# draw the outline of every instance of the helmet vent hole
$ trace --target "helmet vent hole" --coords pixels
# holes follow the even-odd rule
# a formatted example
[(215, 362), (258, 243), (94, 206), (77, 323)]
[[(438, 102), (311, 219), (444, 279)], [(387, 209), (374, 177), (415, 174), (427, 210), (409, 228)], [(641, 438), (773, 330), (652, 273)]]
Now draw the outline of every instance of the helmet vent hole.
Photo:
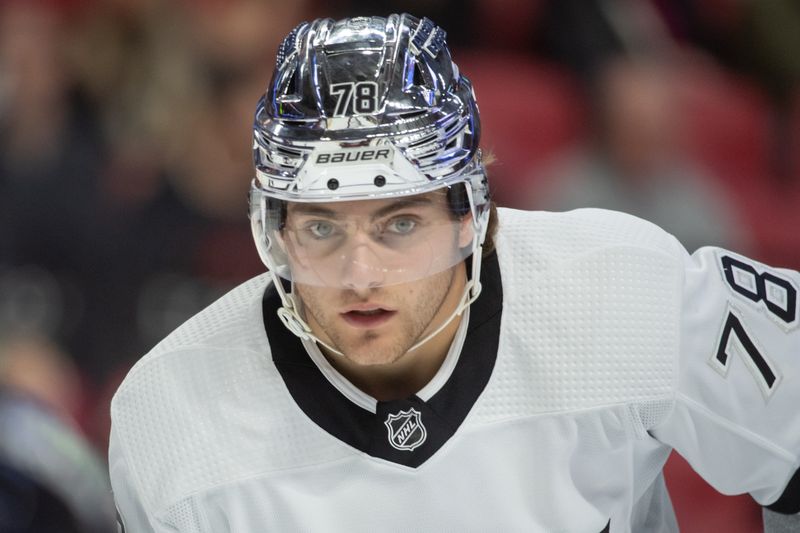
[(294, 72), (289, 78), (284, 94), (288, 96), (293, 96), (297, 94), (297, 76)]
[(417, 62), (413, 62), (413, 85), (424, 87), (425, 85), (425, 81), (421, 71), (421, 65)]
[(410, 111), (399, 113), (399, 117), (400, 116), (405, 119), (409, 119), (419, 117), (424, 115), (428, 112), (424, 110), (413, 110), (411, 111)]

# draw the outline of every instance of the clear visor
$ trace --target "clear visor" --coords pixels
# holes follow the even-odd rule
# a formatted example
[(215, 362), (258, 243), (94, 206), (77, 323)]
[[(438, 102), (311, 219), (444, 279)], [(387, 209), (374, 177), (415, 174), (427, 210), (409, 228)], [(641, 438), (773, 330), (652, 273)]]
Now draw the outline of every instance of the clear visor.
[(419, 195), (384, 199), (314, 203), (275, 201), (267, 202), (264, 215), (268, 257), (272, 267), (281, 277), (300, 284), (340, 288), (371, 288), (408, 282), (428, 277), (448, 269), (462, 261), (472, 253), (475, 230), (466, 195), (457, 195), (445, 189)]

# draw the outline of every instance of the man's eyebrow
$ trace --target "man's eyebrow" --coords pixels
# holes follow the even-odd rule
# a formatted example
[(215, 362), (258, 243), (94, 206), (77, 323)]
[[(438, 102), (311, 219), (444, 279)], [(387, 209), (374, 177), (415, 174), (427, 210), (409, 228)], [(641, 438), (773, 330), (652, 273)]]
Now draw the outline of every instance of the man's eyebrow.
[[(369, 217), (373, 220), (380, 218), (397, 211), (411, 207), (432, 205), (434, 202), (428, 197), (411, 199), (399, 199), (371, 213)], [(310, 203), (296, 203), (290, 207), (290, 215), (318, 216), (330, 218), (334, 218), (341, 214), (335, 210)]]
[(331, 209), (319, 206), (319, 205), (304, 203), (294, 203), (289, 210), (289, 214), (294, 215), (298, 215), (319, 216), (332, 218), (336, 216), (337, 212)]
[(399, 199), (396, 201), (379, 209), (371, 214), (371, 219), (374, 220), (380, 218), (397, 211), (411, 207), (426, 205), (432, 205), (433, 201), (428, 197), (420, 197), (422, 198), (408, 199)]

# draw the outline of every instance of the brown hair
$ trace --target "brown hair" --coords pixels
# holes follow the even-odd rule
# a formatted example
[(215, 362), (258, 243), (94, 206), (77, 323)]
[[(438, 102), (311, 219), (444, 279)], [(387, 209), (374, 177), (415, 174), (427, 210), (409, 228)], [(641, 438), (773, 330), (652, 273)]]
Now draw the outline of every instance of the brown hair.
[[(460, 219), (467, 215), (470, 211), (467, 194), (467, 189), (471, 184), (465, 182), (458, 185), (462, 186), (449, 186), (446, 190), (447, 201), (451, 212), (451, 216), (455, 219)], [(494, 201), (489, 201), (489, 216), (486, 234), (484, 242), (482, 246), (482, 256), (486, 257), (494, 251), (495, 247), (494, 239), (497, 228), (497, 207)]]
[[(497, 206), (495, 202), (491, 199), (490, 204), (490, 212), (485, 240), (484, 241), (482, 249), (482, 256), (486, 257), (495, 251), (495, 237), (497, 230), (498, 221)], [(495, 154), (490, 150), (483, 149), (482, 152), (482, 161), (484, 165), (485, 171), (488, 175), (488, 168), (495, 163), (497, 159)]]
[(498, 225), (497, 216), (497, 206), (494, 201), (490, 201), (490, 210), (487, 230), (485, 239), (482, 248), (482, 256), (485, 258), (495, 251), (495, 237)]

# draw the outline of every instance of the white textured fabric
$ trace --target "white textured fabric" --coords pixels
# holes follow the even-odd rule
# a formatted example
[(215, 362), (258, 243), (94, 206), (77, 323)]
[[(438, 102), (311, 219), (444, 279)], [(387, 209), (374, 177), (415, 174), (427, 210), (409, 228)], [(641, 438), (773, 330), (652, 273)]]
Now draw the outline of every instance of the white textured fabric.
[(498, 365), (492, 377), (492, 386), (476, 409), (475, 419), (488, 421), (518, 416), (518, 404), (538, 413), (576, 410), (623, 402), (647, 402), (670, 397), (674, 376), (672, 370), (677, 349), (681, 275), (679, 259), (669, 253), (674, 247), (668, 237), (654, 226), (623, 215), (596, 210), (587, 210), (570, 214), (568, 219), (547, 213), (508, 212), (504, 215), (498, 246), (504, 287), (516, 288), (504, 291), (503, 332)]
[(251, 476), (256, 472), (265, 472), (337, 459), (347, 454), (344, 445), (337, 445), (315, 426), (310, 424), (293, 402), (272, 364), (261, 317), (261, 296), (267, 284), (267, 276), (261, 276), (238, 288), (186, 323), (134, 366), (112, 402), (113, 435), (118, 438), (132, 478), (146, 508), (166, 508), (178, 503), (186, 494)]
[[(674, 239), (649, 223), (621, 214), (597, 210), (583, 210), (562, 214), (501, 211), (497, 245), (504, 301), (497, 362), (487, 386), (454, 436), (419, 468), (410, 468), (368, 455), (341, 442), (311, 421), (293, 400), (272, 361), (271, 354), (261, 316), (262, 295), (268, 284), (264, 275), (242, 285), (183, 326), (135, 365), (112, 402), (111, 474), (117, 503), (129, 531), (187, 532), (320, 531), (452, 531), (599, 532), (610, 522), (610, 532), (669, 532), (678, 530), (660, 472), (673, 445), (718, 489), (753, 493), (764, 504), (776, 499), (797, 467), (800, 450), (800, 420), (785, 410), (800, 401), (800, 357), (798, 329), (776, 327), (764, 305), (743, 300), (725, 284), (718, 250), (707, 249), (690, 258)], [(732, 305), (780, 369), (781, 380), (767, 402), (741, 358), (729, 362), (726, 376), (712, 365), (726, 311)], [(797, 272), (775, 271), (799, 285)]]

